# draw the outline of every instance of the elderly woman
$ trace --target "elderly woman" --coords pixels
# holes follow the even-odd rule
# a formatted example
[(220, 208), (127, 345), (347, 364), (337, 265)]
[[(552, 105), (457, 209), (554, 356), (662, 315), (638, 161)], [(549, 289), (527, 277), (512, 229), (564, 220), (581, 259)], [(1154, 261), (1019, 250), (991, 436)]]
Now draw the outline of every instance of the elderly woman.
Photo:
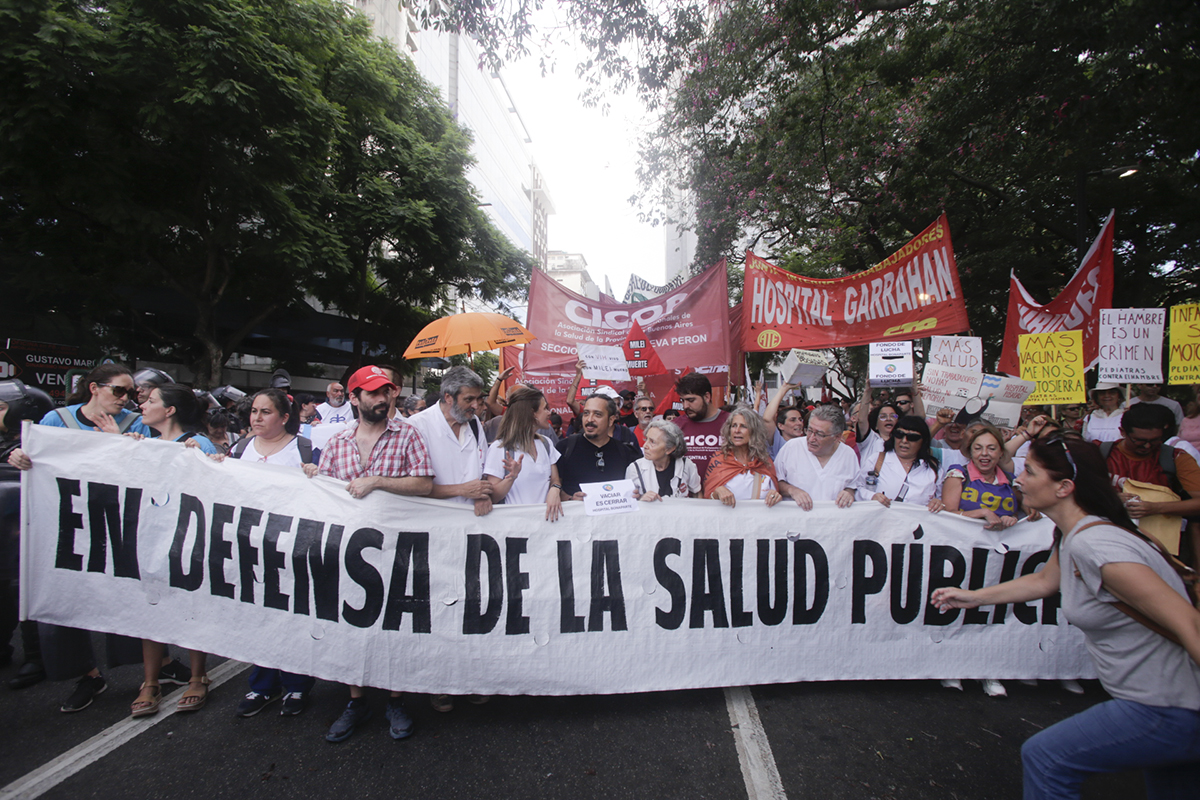
[[(626, 478), (634, 483), (636, 495), (643, 501), (656, 501), (668, 496), (683, 497), (699, 497), (701, 481), (694, 463), (686, 455), (686, 444), (681, 430), (672, 423), (662, 420), (651, 420), (646, 427), (642, 458), (627, 467)], [(635, 413), (637, 413), (637, 402), (635, 399)]]
[(733, 507), (738, 499), (763, 499), (768, 506), (773, 506), (781, 499), (775, 470), (769, 454), (769, 441), (764, 420), (747, 406), (739, 405), (731, 411), (721, 430), (722, 449), (710, 460), (703, 486), (703, 497), (720, 500), (722, 504)]
[(882, 451), (871, 459), (864, 459), (861, 464), (858, 483), (858, 500), (874, 500), (888, 507), (894, 502), (926, 505), (931, 512), (941, 511), (944, 505), (937, 496), (939, 463), (930, 450), (932, 437), (924, 419), (916, 416), (904, 416), (897, 421)]

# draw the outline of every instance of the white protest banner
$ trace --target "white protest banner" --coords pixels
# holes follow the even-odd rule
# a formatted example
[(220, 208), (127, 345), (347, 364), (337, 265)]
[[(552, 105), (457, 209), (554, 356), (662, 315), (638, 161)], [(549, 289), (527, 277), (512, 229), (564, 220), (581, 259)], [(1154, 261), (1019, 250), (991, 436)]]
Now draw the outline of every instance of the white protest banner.
[(955, 367), (941, 366), (931, 361), (926, 364), (923, 374), (921, 389), (922, 395), (927, 411), (932, 415), (941, 408), (962, 409), (969, 399), (979, 396), (982, 385), (983, 375), (977, 371)]
[(1100, 314), (1098, 380), (1122, 383), (1159, 383), (1163, 382), (1162, 365), (1162, 353), (1166, 311), (1161, 308), (1145, 309), (1101, 309)]
[(820, 382), (825, 375), (829, 368), (829, 358), (824, 354), (818, 351), (792, 349), (777, 372), (782, 380), (786, 383), (798, 386), (812, 386)]
[(585, 495), (583, 502), (585, 514), (592, 516), (638, 511), (638, 502), (634, 497), (634, 483), (630, 480), (623, 479), (614, 481), (580, 484), (580, 489)]
[(584, 379), (592, 379), (606, 381), (630, 381), (631, 377), (628, 371), (628, 364), (623, 348), (619, 346), (614, 346), (579, 344), (577, 348), (579, 357), (584, 361), (583, 375)]
[(940, 612), (926, 601), (939, 585), (981, 586), (1035, 571), (1050, 557), (1052, 522), (1041, 520), (990, 533), (977, 521), (900, 504), (857, 503), (845, 510), (827, 502), (806, 513), (792, 503), (740, 502), (732, 509), (713, 501), (669, 498), (620, 517), (585, 517), (580, 503), (564, 503), (565, 519), (547, 523), (543, 506), (498, 506), (486, 517), (451, 502), (404, 498), (377, 491), (355, 500), (337, 480), (304, 477), (300, 470), (228, 460), (220, 464), (173, 443), (34, 426), (23, 437), (34, 468), (22, 475), (21, 614), (40, 621), (141, 637), (343, 683), (429, 693), (551, 695), (631, 692), (816, 680), (947, 678), (1089, 678), (1095, 674), (1079, 631), (1065, 624), (1057, 595), (1034, 603)]
[(927, 363), (942, 366), (978, 372), (983, 372), (983, 354), (981, 337), (947, 336), (935, 336), (931, 336), (931, 343)]
[(1028, 397), (1037, 387), (1036, 382), (1008, 376), (984, 374), (979, 395), (987, 400), (979, 418), (999, 427), (1015, 427), (1019, 425), (1021, 409)]

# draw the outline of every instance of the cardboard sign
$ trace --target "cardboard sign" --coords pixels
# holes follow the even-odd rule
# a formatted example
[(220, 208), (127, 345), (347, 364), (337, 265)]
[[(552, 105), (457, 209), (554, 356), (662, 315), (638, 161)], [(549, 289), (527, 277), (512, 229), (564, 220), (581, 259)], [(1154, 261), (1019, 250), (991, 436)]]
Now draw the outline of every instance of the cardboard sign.
[(1036, 383), (1005, 376), (991, 375), (949, 367), (942, 367), (931, 363), (925, 367), (922, 382), (922, 394), (928, 413), (933, 416), (940, 408), (950, 408), (956, 411), (964, 410), (998, 427), (1015, 427), (1019, 422), (1021, 406), (1036, 387)]
[(1037, 386), (1035, 382), (1002, 375), (984, 374), (981, 381), (980, 396), (986, 400), (979, 418), (1004, 429), (1019, 426), (1021, 409), (1029, 396), (1036, 390)]
[(1165, 318), (1165, 309), (1106, 309), (1100, 311), (1098, 380), (1122, 383), (1162, 383), (1162, 352)]
[(1019, 338), (1019, 360), (1021, 379), (1037, 383), (1037, 389), (1026, 399), (1025, 404), (1057, 404), (1080, 403), (1085, 401), (1083, 333), (1079, 329), (1042, 334), (1022, 334)]
[(628, 365), (623, 348), (619, 346), (580, 344), (577, 347), (579, 357), (583, 359), (585, 363), (582, 374), (585, 379), (601, 381), (631, 381)]
[(829, 368), (829, 359), (822, 352), (796, 349), (792, 349), (777, 372), (784, 383), (802, 386), (811, 386), (821, 382)]
[(585, 515), (593, 516), (637, 511), (639, 506), (634, 496), (634, 485), (632, 481), (623, 479), (614, 481), (589, 483), (580, 484), (580, 489), (584, 494), (583, 502)]
[(944, 336), (932, 336), (928, 364), (978, 372), (983, 372), (983, 358), (982, 341), (980, 337)]
[(868, 373), (870, 386), (875, 387), (906, 387), (912, 385), (914, 377), (911, 340), (899, 342), (878, 342), (870, 344)]
[(1171, 322), (1169, 336), (1170, 357), (1169, 370), (1169, 383), (1173, 385), (1200, 383), (1200, 304), (1172, 306), (1171, 311)]
[(921, 392), (927, 411), (932, 417), (940, 408), (962, 409), (968, 399), (978, 396), (981, 388), (983, 375), (977, 371), (937, 365), (931, 361), (926, 366), (923, 373)]

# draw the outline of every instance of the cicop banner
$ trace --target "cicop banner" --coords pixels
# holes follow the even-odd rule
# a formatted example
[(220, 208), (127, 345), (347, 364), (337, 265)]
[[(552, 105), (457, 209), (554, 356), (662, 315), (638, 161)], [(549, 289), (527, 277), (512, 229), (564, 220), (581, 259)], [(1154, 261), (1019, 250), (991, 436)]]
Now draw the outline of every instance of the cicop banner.
[(1171, 309), (1171, 319), (1169, 331), (1169, 383), (1173, 385), (1200, 383), (1200, 305), (1175, 305)]
[(1045, 305), (1038, 304), (1027, 292), (1014, 273), (1010, 273), (1010, 293), (1004, 341), (998, 370), (1011, 375), (1021, 375), (1021, 365), (1017, 356), (1018, 338), (1024, 334), (1077, 330), (1082, 332), (1084, 368), (1092, 368), (1098, 359), (1100, 310), (1112, 307), (1113, 275), (1113, 236), (1115, 211), (1109, 215), (1096, 240), (1092, 243), (1079, 268), (1058, 296)]
[(723, 260), (673, 291), (653, 299), (629, 305), (596, 301), (570, 291), (539, 270), (534, 270), (530, 287), (527, 327), (538, 339), (526, 345), (524, 366), (527, 371), (574, 373), (576, 346), (580, 344), (622, 346), (633, 323), (638, 322), (667, 369), (680, 373), (689, 366), (706, 375), (714, 386), (725, 386), (728, 380), (728, 293), (725, 264)]
[(1098, 380), (1121, 383), (1162, 383), (1162, 348), (1164, 335), (1165, 309), (1106, 309), (1100, 311)]
[(1035, 382), (1037, 387), (1024, 403), (1032, 405), (1076, 403), (1085, 402), (1086, 396), (1084, 377), (1084, 351), (1081, 330), (1072, 330), (1043, 334), (1024, 334), (1019, 337), (1019, 361), (1022, 380)]
[(1051, 555), (1051, 522), (1021, 522), (1003, 532), (987, 532), (980, 522), (898, 503), (889, 508), (867, 501), (843, 510), (828, 502), (807, 513), (791, 503), (740, 502), (732, 509), (713, 501), (670, 498), (618, 516), (585, 516), (580, 502), (564, 503), (565, 518), (550, 524), (542, 506), (498, 506), (485, 518), (448, 501), (403, 498), (377, 491), (355, 500), (338, 480), (305, 478), (301, 471), (228, 459), (221, 464), (174, 443), (32, 426), (24, 438), (34, 468), (23, 475), (22, 614), (40, 621), (147, 638), (332, 681), (397, 690), (458, 694), (599, 694), (815, 680), (941, 678), (1081, 678), (1095, 675), (1079, 632), (1067, 625), (1055, 596), (1033, 603), (941, 612), (927, 603), (931, 590), (944, 585), (981, 586), (1038, 570)]
[(843, 347), (890, 340), (908, 340), (932, 335), (963, 332), (969, 325), (945, 214), (902, 248), (869, 270), (842, 278), (816, 279), (788, 272), (746, 251), (742, 347), (746, 352)]

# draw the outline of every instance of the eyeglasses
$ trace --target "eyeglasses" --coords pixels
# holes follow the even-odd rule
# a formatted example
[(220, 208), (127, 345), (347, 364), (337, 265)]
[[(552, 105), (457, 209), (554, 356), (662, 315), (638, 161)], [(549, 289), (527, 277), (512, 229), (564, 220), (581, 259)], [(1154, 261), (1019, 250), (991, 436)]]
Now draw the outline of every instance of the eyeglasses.
[(1131, 435), (1125, 437), (1133, 446), (1152, 447), (1162, 445), (1163, 439), (1161, 434), (1150, 439), (1145, 439), (1133, 436)]
[(809, 428), (807, 433), (808, 437), (818, 440), (823, 440), (837, 435), (833, 433), (825, 433), (815, 429)]
[(893, 431), (892, 438), (898, 440), (902, 440), (914, 443), (923, 441), (924, 437), (922, 434), (908, 431)]
[(114, 397), (118, 399), (124, 398), (134, 390), (124, 386), (104, 383), (97, 386), (109, 388)]
[(596, 464), (597, 468), (602, 472), (603, 472), (605, 468), (604, 453), (599, 451), (595, 453), (597, 461)]
[(1065, 437), (1056, 433), (1043, 440), (1047, 445), (1061, 445), (1064, 453), (1071, 469), (1071, 474), (1069, 479), (1073, 480), (1077, 477), (1078, 469), (1076, 464), (1067, 445)]

